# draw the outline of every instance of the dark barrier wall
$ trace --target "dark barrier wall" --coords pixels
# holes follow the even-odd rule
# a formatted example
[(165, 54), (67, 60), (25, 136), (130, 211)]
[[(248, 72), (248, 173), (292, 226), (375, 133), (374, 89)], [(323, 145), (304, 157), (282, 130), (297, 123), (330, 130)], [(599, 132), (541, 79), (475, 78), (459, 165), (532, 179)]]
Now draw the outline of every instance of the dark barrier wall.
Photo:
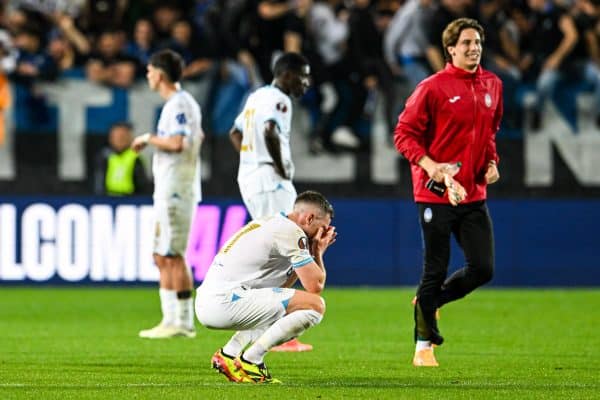
[[(62, 198), (0, 197), (0, 280), (1, 284), (18, 283), (129, 283), (154, 282), (158, 277), (150, 256), (153, 230), (152, 213), (149, 199), (143, 198), (116, 201), (105, 198)], [(597, 225), (600, 221), (600, 201), (558, 200), (499, 200), (488, 203), (495, 224), (496, 246), (496, 274), (492, 284), (498, 286), (600, 286), (600, 270), (597, 255)], [(379, 200), (351, 200), (333, 199), (336, 215), (334, 222), (339, 232), (339, 240), (325, 255), (329, 285), (417, 285), (421, 269), (421, 237), (414, 203), (407, 201)], [(234, 201), (209, 199), (200, 205), (194, 219), (187, 257), (194, 270), (195, 279), (199, 282), (219, 246), (247, 220), (245, 209)], [(459, 267), (463, 261), (455, 244), (452, 250), (451, 269)]]

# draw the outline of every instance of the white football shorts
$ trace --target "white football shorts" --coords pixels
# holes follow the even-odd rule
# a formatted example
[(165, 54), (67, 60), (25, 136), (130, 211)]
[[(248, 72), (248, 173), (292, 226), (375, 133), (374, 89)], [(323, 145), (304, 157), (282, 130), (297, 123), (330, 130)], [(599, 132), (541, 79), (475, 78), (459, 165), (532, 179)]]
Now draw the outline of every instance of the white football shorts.
[(212, 329), (243, 330), (268, 327), (283, 317), (286, 313), (287, 304), (295, 293), (295, 289), (285, 288), (271, 288), (249, 289), (239, 288), (217, 292), (199, 287), (196, 294), (195, 303), (195, 309), (198, 320), (205, 326)]
[(297, 196), (294, 186), (290, 185), (284, 188), (280, 187), (272, 191), (260, 192), (246, 197), (242, 191), (242, 197), (248, 211), (253, 219), (261, 218), (283, 212), (287, 215), (293, 210), (293, 206)]
[(297, 193), (291, 180), (284, 180), (276, 173), (272, 165), (264, 164), (250, 174), (238, 180), (241, 196), (252, 218), (256, 219), (276, 214), (280, 212), (289, 213), (293, 210), (293, 206), (297, 196)]
[(184, 196), (180, 197), (172, 198), (167, 201), (154, 202), (154, 212), (156, 220), (153, 252), (159, 255), (166, 256), (184, 256), (187, 246), (191, 222), (194, 214), (195, 204), (192, 196)]

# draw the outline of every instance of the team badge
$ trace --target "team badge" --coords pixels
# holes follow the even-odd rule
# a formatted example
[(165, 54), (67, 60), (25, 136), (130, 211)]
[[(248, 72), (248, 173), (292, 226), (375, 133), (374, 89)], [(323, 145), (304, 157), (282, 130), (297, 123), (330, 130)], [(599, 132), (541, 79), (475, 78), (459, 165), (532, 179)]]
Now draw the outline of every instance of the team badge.
[(184, 124), (188, 121), (186, 121), (186, 117), (184, 113), (179, 113), (181, 114), (177, 114), (175, 118), (178, 123), (180, 124)]
[(488, 93), (486, 93), (484, 99), (485, 105), (489, 108), (491, 107), (492, 103), (492, 99), (490, 94)]
[(278, 102), (276, 105), (276, 109), (282, 113), (286, 113), (287, 111), (287, 106), (282, 102)]
[(425, 222), (428, 223), (432, 220), (432, 211), (430, 208), (426, 208), (424, 211), (423, 216)]
[(307, 249), (308, 248), (308, 244), (307, 239), (306, 237), (301, 237), (298, 241), (298, 247), (303, 250)]

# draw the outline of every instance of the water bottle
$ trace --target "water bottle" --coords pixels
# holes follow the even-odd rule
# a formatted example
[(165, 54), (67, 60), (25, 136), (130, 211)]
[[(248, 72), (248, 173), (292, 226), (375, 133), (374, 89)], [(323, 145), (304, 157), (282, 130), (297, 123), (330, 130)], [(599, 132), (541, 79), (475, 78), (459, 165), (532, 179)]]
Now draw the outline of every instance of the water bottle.
[[(436, 195), (440, 197), (444, 196), (447, 189), (445, 182), (437, 182), (430, 178), (426, 184), (426, 188)], [(444, 175), (447, 175), (451, 177), (455, 176), (459, 171), (461, 166), (461, 162), (457, 162), (455, 163), (450, 163), (445, 166), (443, 170)]]

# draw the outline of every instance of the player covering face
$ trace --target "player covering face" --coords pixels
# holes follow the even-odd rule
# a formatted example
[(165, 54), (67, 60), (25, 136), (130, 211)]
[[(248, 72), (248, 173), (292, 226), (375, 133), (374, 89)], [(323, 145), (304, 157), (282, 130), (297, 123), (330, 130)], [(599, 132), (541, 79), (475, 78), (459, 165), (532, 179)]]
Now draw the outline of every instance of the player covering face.
[[(336, 239), (337, 233), (331, 223), (333, 208), (320, 193), (309, 191), (299, 194), (291, 213), (274, 215), (253, 220), (232, 236), (215, 257), (202, 285), (198, 288), (195, 305), (197, 318), (205, 326), (212, 329), (228, 329), (237, 331), (226, 345), (216, 352), (211, 360), (213, 367), (233, 382), (275, 383), (264, 363), (264, 357), (271, 348), (299, 335), (322, 320), (325, 310), (325, 304), (320, 294), (324, 288), (326, 275), (323, 257), (326, 250)], [(297, 279), (305, 290), (290, 289)]]

